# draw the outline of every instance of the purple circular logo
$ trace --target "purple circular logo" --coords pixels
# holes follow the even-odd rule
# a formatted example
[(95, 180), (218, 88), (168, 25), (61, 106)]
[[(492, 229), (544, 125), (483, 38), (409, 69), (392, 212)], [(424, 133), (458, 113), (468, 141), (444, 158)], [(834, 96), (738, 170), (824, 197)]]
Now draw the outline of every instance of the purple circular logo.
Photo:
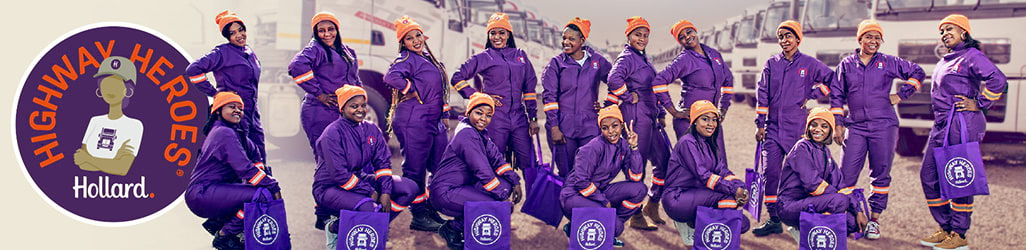
[(706, 247), (710, 249), (726, 249), (731, 246), (732, 235), (730, 227), (722, 223), (713, 223), (706, 226), (703, 230), (701, 234), (701, 243)]
[(580, 225), (576, 231), (576, 238), (579, 245), (582, 249), (591, 250), (601, 248), (606, 242), (606, 228), (600, 221), (593, 219), (586, 221)]
[(479, 216), (473, 220), (472, 227), (471, 226), (472, 237), (478, 244), (485, 245), (491, 245), (497, 242), (501, 236), (502, 230), (502, 225), (496, 217), (490, 214), (485, 214)]
[(126, 226), (145, 222), (167, 211), (180, 201), (195, 165), (195, 158), (204, 138), (201, 132), (209, 105), (206, 96), (190, 86), (183, 75), (189, 63), (188, 55), (174, 43), (162, 35), (145, 27), (126, 23), (98, 23), (76, 29), (59, 38), (38, 56), (25, 73), (15, 99), (12, 121), (12, 138), (25, 174), (36, 191), (51, 205), (69, 217), (94, 225), (109, 226)]
[(972, 162), (962, 157), (956, 157), (949, 160), (945, 166), (944, 171), (945, 180), (952, 186), (958, 188), (966, 188), (974, 182), (975, 178), (975, 170)]

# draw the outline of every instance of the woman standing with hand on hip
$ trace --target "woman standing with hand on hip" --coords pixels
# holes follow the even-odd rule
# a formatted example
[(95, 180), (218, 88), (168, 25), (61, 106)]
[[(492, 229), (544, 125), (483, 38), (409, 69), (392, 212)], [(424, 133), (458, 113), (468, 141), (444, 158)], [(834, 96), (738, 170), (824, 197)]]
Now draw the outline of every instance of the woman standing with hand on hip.
[(830, 94), (829, 85), (835, 76), (832, 70), (817, 59), (803, 54), (797, 50), (802, 38), (802, 28), (798, 22), (787, 20), (778, 25), (777, 35), (782, 52), (772, 57), (766, 63), (757, 89), (756, 125), (758, 129), (754, 139), (760, 142), (767, 158), (765, 170), (766, 182), (764, 202), (771, 218), (762, 225), (752, 230), (753, 234), (760, 237), (784, 232), (778, 214), (777, 195), (783, 161), (785, 156), (803, 134), (806, 115), (805, 103), (809, 100), (817, 99)]
[[(665, 170), (669, 160), (670, 144), (669, 140), (663, 129), (664, 125), (661, 111), (657, 102), (656, 92), (669, 92), (668, 87), (653, 88), (652, 83), (656, 73), (653, 67), (646, 57), (645, 52), (651, 27), (645, 19), (635, 16), (627, 19), (627, 27), (625, 32), (628, 41), (613, 65), (607, 81), (609, 92), (605, 102), (620, 105), (625, 123), (634, 124), (638, 135), (640, 154), (654, 165), (650, 200), (659, 201), (665, 179)], [(656, 226), (649, 223), (641, 213), (636, 213), (631, 219), (631, 227), (646, 230), (657, 230)]]
[(563, 53), (552, 58), (543, 70), (541, 78), (544, 90), (542, 94), (544, 111), (547, 119), (546, 126), (549, 139), (548, 143), (560, 175), (565, 178), (571, 171), (575, 163), (575, 154), (579, 148), (600, 134), (597, 124), (598, 92), (600, 82), (607, 79), (611, 66), (610, 62), (600, 53), (584, 45), (591, 29), (591, 20), (578, 18), (569, 21), (563, 29), (562, 38)]
[[(986, 121), (983, 111), (993, 107), (1007, 89), (1007, 81), (1005, 76), (980, 50), (980, 42), (972, 37), (969, 19), (964, 15), (952, 14), (943, 19), (939, 26), (941, 41), (949, 50), (938, 63), (933, 73), (933, 84), (931, 90), (933, 112), (935, 119), (928, 141), (927, 147), (920, 172), (921, 183), (931, 215), (940, 227), (935, 233), (921, 239), (921, 244), (934, 247), (934, 249), (969, 249), (966, 233), (970, 227), (974, 196), (945, 200), (940, 195), (940, 182), (934, 157), (934, 149), (943, 146), (945, 137), (950, 144), (978, 142), (983, 139), (986, 128)], [(948, 119), (955, 115), (961, 116), (965, 119)], [(959, 138), (964, 134), (967, 138)], [(963, 127), (968, 131), (961, 131)]]
[[(536, 167), (531, 137), (540, 131), (537, 121), (537, 96), (536, 92), (537, 78), (533, 67), (525, 51), (516, 47), (511, 25), (508, 16), (503, 13), (495, 13), (489, 19), (487, 25), (488, 36), (485, 50), (469, 58), (452, 77), (451, 84), (465, 98), (469, 98), (473, 93), (482, 92), (495, 98), (495, 119), (490, 128), (490, 136), (492, 140), (505, 155), (513, 154), (516, 165), (519, 169)], [(483, 78), (482, 89), (478, 90), (471, 86), (471, 80), (478, 74)]]
[(427, 38), (419, 24), (407, 16), (395, 20), (396, 34), (400, 45), (398, 58), (394, 61), (384, 78), (386, 84), (400, 95), (396, 105), (391, 126), (400, 145), (403, 156), (403, 176), (417, 182), (419, 191), (411, 209), (413, 217), (410, 225), (411, 229), (423, 231), (436, 231), (445, 222), (430, 205), (426, 203), (429, 194), (426, 184), (428, 172), (433, 172), (437, 169), (447, 142), (447, 131), (443, 121), (446, 116), (448, 106), (445, 99), (448, 95), (447, 76), (443, 66), (428, 47)]
[[(886, 209), (891, 178), (890, 172), (898, 138), (898, 118), (894, 108), (895, 104), (909, 97), (919, 89), (921, 80), (926, 76), (923, 69), (914, 63), (897, 57), (877, 52), (883, 41), (883, 31), (879, 24), (871, 20), (865, 20), (859, 26), (857, 37), (860, 47), (854, 54), (843, 59), (837, 67), (837, 78), (831, 87), (831, 110), (837, 122), (834, 140), (843, 147), (841, 170), (844, 175), (841, 187), (854, 187), (865, 164), (867, 153), (869, 157), (870, 176), (872, 181), (872, 196), (868, 199), (872, 212), (866, 232), (867, 239), (878, 239), (881, 234), (879, 216)], [(899, 89), (897, 94), (890, 94), (892, 82), (896, 78), (907, 80)], [(849, 108), (845, 118), (844, 104)]]
[[(235, 13), (226, 10), (218, 14), (215, 19), (221, 34), (228, 42), (215, 47), (212, 51), (188, 65), (185, 73), (191, 83), (196, 84), (200, 91), (213, 98), (217, 92), (224, 91), (237, 93), (242, 99), (245, 109), (245, 115), (239, 126), (246, 131), (245, 136), (255, 144), (259, 156), (254, 159), (259, 162), (265, 162), (267, 157), (264, 142), (264, 134), (261, 123), (261, 117), (257, 104), (257, 93), (261, 70), (261, 65), (255, 53), (247, 44), (247, 27), (241, 18)], [(216, 88), (209, 82), (205, 74), (212, 71), (217, 84)]]
[[(296, 84), (306, 92), (301, 110), (301, 122), (311, 147), (316, 155), (316, 142), (325, 128), (339, 117), (339, 106), (333, 92), (344, 84), (362, 86), (357, 74), (357, 62), (354, 50), (341, 43), (340, 35), (341, 27), (338, 20), (332, 12), (319, 12), (312, 18), (310, 23), (314, 36), (303, 50), (295, 55), (288, 67), (289, 72)], [(323, 229), (324, 223), (333, 212), (322, 209), (314, 209), (317, 216), (314, 228)]]

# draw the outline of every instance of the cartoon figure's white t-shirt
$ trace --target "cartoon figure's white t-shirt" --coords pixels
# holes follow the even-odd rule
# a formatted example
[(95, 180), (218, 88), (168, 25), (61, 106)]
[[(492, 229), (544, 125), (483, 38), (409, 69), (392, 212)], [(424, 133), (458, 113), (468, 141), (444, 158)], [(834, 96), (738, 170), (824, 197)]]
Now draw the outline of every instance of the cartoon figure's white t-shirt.
[[(119, 119), (113, 120), (109, 119), (107, 114), (98, 116), (92, 117), (86, 130), (82, 142), (86, 147), (88, 153), (94, 157), (106, 159), (113, 159), (117, 154), (123, 145), (130, 145), (135, 148), (131, 153), (136, 157), (140, 146), (143, 133), (143, 124), (138, 120), (123, 115)], [(129, 143), (125, 144), (126, 140)]]

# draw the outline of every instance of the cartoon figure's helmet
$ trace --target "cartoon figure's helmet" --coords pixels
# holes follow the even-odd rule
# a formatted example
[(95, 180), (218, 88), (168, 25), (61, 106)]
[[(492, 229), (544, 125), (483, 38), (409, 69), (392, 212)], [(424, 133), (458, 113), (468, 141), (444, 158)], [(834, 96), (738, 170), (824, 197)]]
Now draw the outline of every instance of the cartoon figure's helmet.
[(118, 76), (126, 81), (136, 82), (136, 67), (129, 59), (118, 56), (111, 56), (102, 61), (97, 72), (93, 77), (98, 77), (112, 75)]

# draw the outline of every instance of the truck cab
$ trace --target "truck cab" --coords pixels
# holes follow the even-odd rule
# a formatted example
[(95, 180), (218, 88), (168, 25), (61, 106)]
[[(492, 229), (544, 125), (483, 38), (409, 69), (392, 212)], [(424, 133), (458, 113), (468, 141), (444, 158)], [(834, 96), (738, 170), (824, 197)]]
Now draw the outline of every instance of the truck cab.
[(970, 0), (955, 2), (936, 0), (899, 1), (895, 0), (878, 0), (875, 12), (876, 19), (885, 30), (901, 31), (887, 33), (885, 42), (881, 46), (882, 51), (896, 52), (899, 57), (919, 64), (927, 73), (927, 78), (918, 92), (896, 106), (900, 124), (897, 153), (905, 156), (921, 154), (934, 119), (931, 107), (931, 76), (936, 64), (947, 51), (941, 44), (937, 26), (940, 20), (952, 13), (963, 14), (970, 18), (973, 30), (973, 37), (982, 43), (981, 50), (1008, 78), (1008, 89), (997, 103), (986, 112), (987, 134), (995, 138), (1026, 140), (1026, 112), (1023, 108), (1022, 96), (1026, 95), (1026, 88), (1022, 87), (1026, 79), (1026, 51), (1011, 49), (1026, 42), (1026, 32), (1009, 32), (1008, 27), (1026, 27), (1026, 0)]

